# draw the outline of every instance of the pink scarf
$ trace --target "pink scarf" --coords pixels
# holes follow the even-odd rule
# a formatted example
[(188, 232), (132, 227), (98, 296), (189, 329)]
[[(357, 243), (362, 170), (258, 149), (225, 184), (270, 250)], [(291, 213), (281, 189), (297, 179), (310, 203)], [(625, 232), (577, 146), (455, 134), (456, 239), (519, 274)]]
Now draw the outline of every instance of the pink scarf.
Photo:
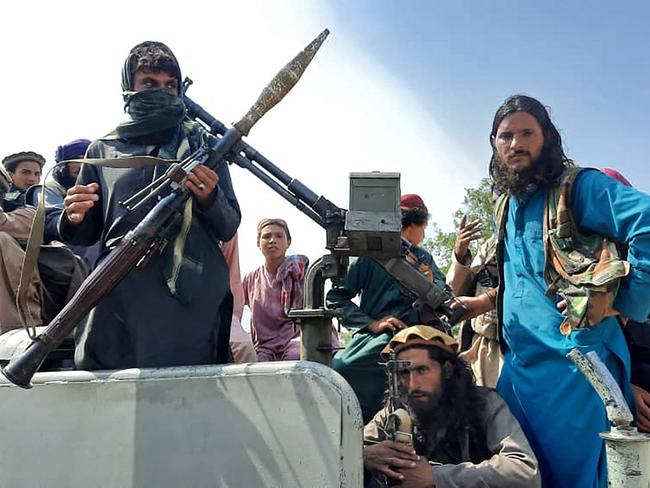
[(309, 261), (307, 257), (302, 255), (293, 255), (287, 257), (277, 270), (273, 284), (282, 283), (281, 297), (281, 301), (285, 314), (293, 307), (302, 307), (303, 303), (304, 280)]

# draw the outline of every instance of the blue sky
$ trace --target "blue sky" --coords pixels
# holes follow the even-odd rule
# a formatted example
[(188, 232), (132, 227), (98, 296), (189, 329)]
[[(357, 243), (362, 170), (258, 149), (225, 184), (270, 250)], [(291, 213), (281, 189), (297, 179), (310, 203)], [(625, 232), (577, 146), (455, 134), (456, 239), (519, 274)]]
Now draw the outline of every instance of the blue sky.
[(582, 165), (616, 167), (643, 191), (650, 191), (650, 177), (645, 169), (647, 164), (646, 146), (650, 129), (650, 66), (648, 25), (650, 6), (648, 2), (512, 1), (410, 1), (398, 2), (337, 0), (336, 4), (337, 20), (356, 41), (408, 87), (444, 129), (466, 152), (479, 167), (484, 169), (489, 153), (487, 138), (494, 112), (503, 99), (514, 93), (525, 93), (537, 98), (550, 107), (553, 118), (563, 137), (567, 154)]
[[(650, 98), (647, 24), (650, 7), (640, 2), (515, 1), (257, 0), (215, 0), (210, 3), (188, 0), (182, 4), (184, 21), (179, 23), (179, 3), (174, 0), (160, 0), (154, 3), (131, 0), (113, 0), (110, 8), (82, 0), (5, 2), (0, 10), (0, 43), (5, 46), (0, 90), (5, 96), (0, 124), (0, 156), (27, 149), (38, 151), (51, 161), (57, 145), (81, 137), (96, 139), (110, 131), (123, 116), (119, 72), (130, 47), (146, 39), (165, 41), (176, 53), (184, 73), (195, 79), (189, 95), (226, 124), (239, 119), (275, 73), (326, 26), (331, 30), (330, 36), (295, 89), (254, 128), (247, 141), (287, 172), (342, 207), (347, 205), (349, 172), (378, 170), (400, 172), (403, 193), (420, 193), (431, 210), (433, 221), (450, 230), (452, 212), (461, 204), (464, 187), (475, 186), (486, 173), (490, 150), (487, 139), (494, 111), (506, 97), (519, 91), (534, 96), (552, 108), (552, 116), (563, 137), (568, 155), (583, 165), (616, 167), (643, 191), (650, 191), (645, 155)], [(230, 170), (243, 213), (239, 234), (242, 271), (247, 272), (262, 264), (255, 237), (256, 222), (268, 216), (287, 219), (294, 239), (289, 252), (307, 254), (312, 260), (323, 253), (324, 232), (242, 169)]]

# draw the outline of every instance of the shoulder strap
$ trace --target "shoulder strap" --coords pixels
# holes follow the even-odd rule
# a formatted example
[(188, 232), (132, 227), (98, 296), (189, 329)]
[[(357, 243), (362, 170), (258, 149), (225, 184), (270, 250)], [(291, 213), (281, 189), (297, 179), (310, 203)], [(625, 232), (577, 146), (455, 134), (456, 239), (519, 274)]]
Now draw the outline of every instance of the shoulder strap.
[(58, 164), (72, 163), (71, 162), (76, 163), (115, 168), (137, 168), (147, 166), (152, 166), (170, 164), (178, 162), (178, 160), (172, 160), (149, 156), (126, 156), (128, 157), (112, 158), (93, 158), (73, 159), (64, 161)]
[(578, 175), (584, 169), (579, 167), (567, 167), (560, 177), (559, 184), (551, 186), (547, 192), (546, 205), (546, 211), (548, 222), (548, 229), (553, 229), (558, 240), (571, 239), (574, 234), (576, 228), (571, 211), (571, 201), (573, 185)]
[(558, 183), (549, 187), (546, 194), (545, 207), (543, 217), (543, 240), (545, 259), (544, 275), (549, 287), (548, 293), (555, 293), (555, 284), (559, 274), (563, 274), (561, 269), (556, 269), (553, 263), (553, 252), (551, 238), (561, 250), (567, 251), (573, 248), (573, 238), (577, 230), (573, 218), (571, 208), (571, 198), (573, 185), (577, 176), (583, 168), (572, 166), (566, 168), (560, 176)]
[(503, 242), (505, 234), (505, 225), (507, 220), (507, 216), (509, 199), (509, 196), (506, 192), (498, 197), (496, 202), (494, 206), (494, 214), (496, 229), (497, 242)]
[[(16, 292), (16, 306), (23, 324), (32, 340), (35, 336), (36, 332), (27, 328), (29, 310), (27, 306), (27, 295), (29, 291), (29, 285), (36, 270), (40, 247), (43, 242), (43, 236), (45, 224), (45, 192), (41, 191), (38, 204), (32, 224), (22, 263), (18, 288)], [(112, 159), (77, 159), (65, 161), (117, 168), (131, 168), (164, 164), (170, 164), (176, 162), (148, 156), (132, 156)]]

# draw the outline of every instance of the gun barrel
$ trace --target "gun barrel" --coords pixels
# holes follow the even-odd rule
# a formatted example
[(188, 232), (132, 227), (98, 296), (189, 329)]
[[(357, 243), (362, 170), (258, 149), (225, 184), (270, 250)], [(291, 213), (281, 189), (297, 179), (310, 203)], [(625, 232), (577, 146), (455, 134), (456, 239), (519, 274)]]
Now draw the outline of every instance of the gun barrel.
[[(226, 157), (232, 162), (243, 168), (248, 170), (319, 225), (323, 227), (328, 212), (340, 212), (344, 211), (323, 197), (318, 195), (303, 183), (289, 175), (244, 140), (240, 140), (235, 148)], [(199, 120), (208, 127), (213, 134), (223, 136), (227, 131), (227, 127), (201, 106), (186, 95), (184, 95), (188, 116)]]
[(325, 223), (323, 218), (309, 206), (306, 206), (304, 202), (299, 199), (296, 195), (289, 191), (274, 179), (257, 166), (253, 164), (250, 160), (239, 154), (233, 156), (233, 162), (239, 166), (249, 171), (269, 187), (302, 212), (320, 226), (325, 228)]
[(185, 194), (171, 194), (160, 201), (141, 223), (124, 237), (119, 244), (93, 271), (84, 281), (73, 297), (43, 331), (21, 355), (13, 359), (2, 369), (2, 373), (10, 381), (20, 387), (29, 388), (31, 379), (45, 359), (48, 353), (55, 349), (73, 330), (83, 317), (131, 271), (150, 250), (162, 228), (174, 222), (180, 215), (179, 210), (189, 196)]
[(186, 95), (183, 95), (183, 97), (188, 116), (193, 119), (197, 118), (207, 125), (209, 129), (213, 134), (223, 136), (227, 130), (227, 127), (220, 121), (215, 118), (201, 106)]

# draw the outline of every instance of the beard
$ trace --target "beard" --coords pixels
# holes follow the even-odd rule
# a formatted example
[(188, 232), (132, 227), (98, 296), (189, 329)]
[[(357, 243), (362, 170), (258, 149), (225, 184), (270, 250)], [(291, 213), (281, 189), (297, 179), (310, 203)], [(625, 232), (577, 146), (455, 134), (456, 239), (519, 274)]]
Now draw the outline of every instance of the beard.
[(60, 180), (61, 185), (68, 189), (75, 185), (77, 179), (77, 175), (72, 175), (69, 170), (68, 168), (64, 168), (64, 169), (61, 175)]
[(433, 424), (438, 424), (441, 420), (444, 421), (441, 417), (446, 417), (441, 410), (441, 403), (442, 391), (434, 392), (429, 392), (421, 390), (417, 390), (408, 394), (407, 401), (409, 407), (417, 419), (419, 424), (423, 426), (429, 426)]
[[(544, 180), (541, 173), (542, 164), (540, 164), (541, 156), (539, 156), (535, 159), (531, 159), (531, 165), (521, 168), (511, 168), (500, 160), (496, 154), (493, 157), (494, 166), (493, 177), (496, 188), (502, 193), (507, 193), (516, 197), (520, 197), (539, 186)], [(530, 153), (524, 152), (530, 157)]]

